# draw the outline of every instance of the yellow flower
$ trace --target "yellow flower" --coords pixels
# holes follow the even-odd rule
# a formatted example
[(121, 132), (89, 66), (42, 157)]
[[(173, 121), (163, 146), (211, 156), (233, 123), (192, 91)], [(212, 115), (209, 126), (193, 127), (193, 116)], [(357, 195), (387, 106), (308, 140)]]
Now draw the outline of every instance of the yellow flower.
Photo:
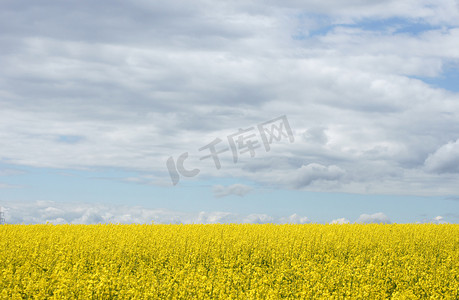
[(0, 299), (278, 299), (282, 298), (319, 299), (459, 299), (459, 225), (410, 224), (374, 225), (349, 224), (345, 225), (260, 225), (240, 224), (218, 225), (48, 225), (0, 225)]

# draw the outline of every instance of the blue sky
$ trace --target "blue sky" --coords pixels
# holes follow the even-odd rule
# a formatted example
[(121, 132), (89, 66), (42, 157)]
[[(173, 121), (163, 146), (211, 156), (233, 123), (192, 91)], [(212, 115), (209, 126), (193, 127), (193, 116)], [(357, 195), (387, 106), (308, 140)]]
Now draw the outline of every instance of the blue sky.
[[(459, 7), (455, 1), (412, 1), (402, 6), (396, 1), (326, 1), (322, 3), (296, 1), (195, 3), (176, 1), (161, 5), (147, 1), (117, 2), (65, 2), (37, 1), (32, 3), (4, 1), (0, 5), (0, 65), (0, 136), (4, 144), (0, 148), (0, 204), (8, 223), (179, 223), (249, 222), (253, 223), (414, 222), (457, 223), (459, 219), (459, 54)], [(268, 149), (259, 128), (262, 124), (280, 136), (271, 140)], [(207, 147), (214, 141), (221, 168), (216, 167)], [(172, 162), (179, 179), (174, 186), (167, 161)], [(188, 153), (182, 170), (178, 169), (180, 155)], [(199, 169), (198, 174), (182, 176), (193, 169)]]

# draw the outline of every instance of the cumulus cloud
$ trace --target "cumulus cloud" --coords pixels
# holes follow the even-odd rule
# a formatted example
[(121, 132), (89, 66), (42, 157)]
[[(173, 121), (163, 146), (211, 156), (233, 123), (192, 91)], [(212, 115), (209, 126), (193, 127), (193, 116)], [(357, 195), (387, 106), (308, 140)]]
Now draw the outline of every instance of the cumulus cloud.
[(326, 129), (322, 127), (313, 127), (308, 129), (303, 133), (303, 137), (307, 143), (316, 143), (323, 144), (327, 143), (328, 139), (326, 134), (325, 131)]
[(440, 216), (435, 216), (437, 217), (433, 218), (433, 223), (440, 224), (446, 223), (446, 221), (444, 221), (444, 217)]
[(234, 195), (242, 197), (244, 196), (253, 190), (253, 188), (249, 186), (241, 184), (234, 184), (228, 186), (218, 185), (214, 186), (213, 189), (214, 196), (218, 198)]
[(442, 146), (436, 151), (432, 154), (429, 155), (425, 162), (425, 166), (428, 171), (439, 173), (459, 173), (459, 139), (454, 142), (450, 142)]
[(423, 223), (440, 224), (444, 224), (448, 223), (443, 216), (436, 216), (436, 217), (429, 219), (430, 218), (425, 218), (421, 221), (417, 222), (418, 223)]
[(373, 223), (391, 223), (390, 219), (383, 213), (381, 212), (377, 212), (379, 213), (369, 214), (361, 214), (357, 220), (356, 219), (355, 223), (366, 223), (364, 224)]
[(287, 217), (284, 217), (280, 218), (280, 222), (282, 223), (293, 224), (304, 224), (309, 223), (311, 222), (308, 217), (302, 216), (299, 215), (295, 213)]
[[(79, 169), (101, 167), (129, 169), (141, 173), (149, 172), (149, 178), (130, 178), (140, 183), (161, 185), (170, 184), (166, 160), (189, 150), (188, 166), (201, 169), (200, 176), (241, 178), (283, 187), (324, 191), (364, 193), (458, 194), (455, 180), (441, 180), (457, 172), (457, 143), (459, 124), (459, 94), (427, 83), (431, 79), (442, 75), (448, 67), (456, 71), (459, 58), (456, 46), (459, 42), (459, 10), (455, 1), (414, 1), (401, 5), (399, 1), (260, 1), (221, 3), (172, 1), (160, 4), (143, 1), (53, 2), (43, 0), (30, 2), (2, 1), (0, 5), (1, 80), (0, 85), (0, 157), (12, 165)], [(235, 164), (228, 152), (221, 155), (222, 167), (219, 171), (198, 150), (216, 138), (224, 139), (239, 128), (249, 128), (283, 114), (287, 115), (295, 134), (295, 143), (277, 143), (268, 154), (257, 148), (257, 157)], [(220, 150), (229, 146), (222, 141)], [(436, 190), (424, 183), (436, 184)], [(245, 194), (244, 190), (232, 194)]]
[(322, 180), (327, 181), (336, 181), (344, 175), (345, 171), (339, 167), (334, 165), (329, 166), (325, 166), (320, 164), (312, 163), (307, 165), (303, 165), (300, 169), (297, 170), (296, 174), (297, 174), (294, 182), (294, 186), (298, 188), (307, 186), (316, 181)]
[(337, 218), (339, 219), (335, 219), (330, 222), (330, 224), (347, 224), (351, 222), (348, 219), (344, 218)]
[(201, 211), (198, 215), (195, 223), (205, 224), (214, 223), (234, 223), (238, 222), (240, 217), (234, 214), (226, 212), (207, 212)]
[(252, 223), (256, 224), (273, 223), (290, 223), (301, 224), (310, 222), (307, 217), (294, 214), (287, 216), (274, 217), (266, 214), (253, 213), (245, 215), (221, 211), (202, 211), (198, 213), (146, 208), (138, 206), (112, 205), (108, 205), (84, 203), (79, 203), (43, 201), (18, 203), (5, 203), (1, 209), (5, 214), (6, 222), (12, 224), (40, 224), (48, 222), (54, 224), (85, 224), (116, 223), (129, 224), (133, 223), (144, 224), (177, 224), (181, 223), (186, 224), (239, 223)]
[(250, 214), (243, 219), (244, 221), (244, 223), (252, 223), (259, 224), (272, 223), (274, 222), (274, 218), (266, 214)]

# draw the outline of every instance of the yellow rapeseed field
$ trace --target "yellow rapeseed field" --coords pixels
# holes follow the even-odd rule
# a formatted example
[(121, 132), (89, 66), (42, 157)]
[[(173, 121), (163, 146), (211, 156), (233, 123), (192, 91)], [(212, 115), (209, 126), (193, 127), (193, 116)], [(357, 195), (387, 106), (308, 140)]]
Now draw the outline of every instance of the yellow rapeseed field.
[(446, 224), (338, 225), (277, 225), (273, 224), (259, 225), (241, 224), (187, 225), (4, 225), (0, 226), (0, 299), (282, 299), (459, 299), (459, 225)]

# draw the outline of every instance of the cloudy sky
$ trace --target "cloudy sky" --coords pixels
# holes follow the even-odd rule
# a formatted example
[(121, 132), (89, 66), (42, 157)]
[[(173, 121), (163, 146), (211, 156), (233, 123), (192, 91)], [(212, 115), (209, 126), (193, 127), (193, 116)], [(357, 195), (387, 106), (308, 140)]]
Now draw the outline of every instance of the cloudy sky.
[(365, 1), (361, 0), (326, 1), (41, 1), (3, 0), (0, 4), (0, 202), (8, 223), (134, 223), (181, 223), (246, 222), (260, 223), (395, 222), (459, 222), (459, 2), (454, 0)]

